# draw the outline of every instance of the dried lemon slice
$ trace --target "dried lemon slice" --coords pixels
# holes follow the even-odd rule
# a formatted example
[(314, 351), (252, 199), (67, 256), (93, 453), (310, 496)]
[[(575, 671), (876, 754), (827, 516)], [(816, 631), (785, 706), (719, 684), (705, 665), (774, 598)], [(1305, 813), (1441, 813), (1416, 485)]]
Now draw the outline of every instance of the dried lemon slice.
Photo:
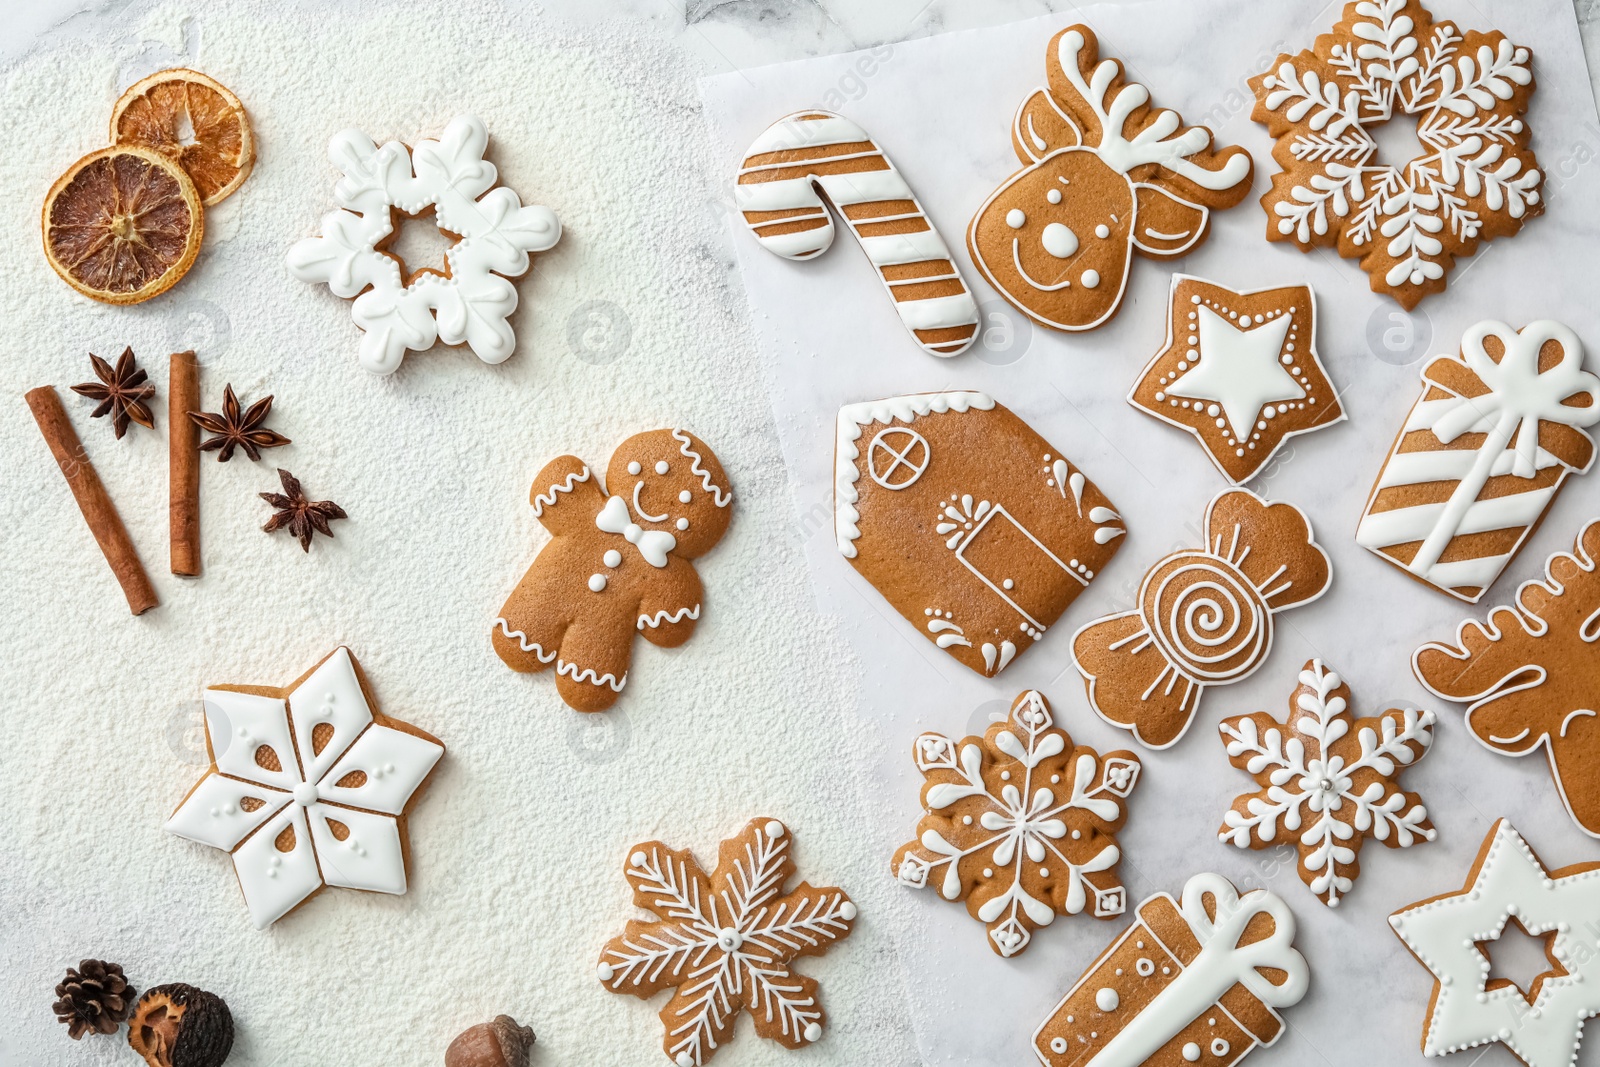
[(150, 75), (131, 86), (115, 104), (110, 123), (111, 140), (116, 144), (142, 145), (177, 161), (192, 179), (206, 206), (213, 206), (234, 192), (250, 173), (254, 160), (254, 145), (249, 121), (243, 105), (231, 91), (206, 75), (187, 69), (171, 69)]
[(203, 207), (195, 185), (179, 165), (156, 151), (132, 145), (104, 148), (80, 159), (51, 186), (42, 210), (43, 243), (48, 262), (61, 277), (81, 293), (109, 304), (135, 304), (165, 292), (189, 270), (199, 253), (203, 232)]

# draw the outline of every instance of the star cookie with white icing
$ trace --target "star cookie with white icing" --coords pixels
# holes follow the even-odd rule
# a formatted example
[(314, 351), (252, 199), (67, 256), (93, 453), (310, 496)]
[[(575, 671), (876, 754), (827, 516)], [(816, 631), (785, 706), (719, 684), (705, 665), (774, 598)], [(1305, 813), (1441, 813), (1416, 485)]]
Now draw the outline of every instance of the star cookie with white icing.
[[(1585, 862), (1549, 872), (1509, 821), (1502, 818), (1491, 829), (1463, 888), (1419, 902), (1391, 915), (1390, 924), (1399, 938), (1436, 979), (1422, 1036), (1422, 1052), (1430, 1057), (1498, 1041), (1530, 1067), (1571, 1067), (1576, 1063), (1586, 1021), (1600, 1012), (1600, 957), (1587, 941), (1600, 926), (1600, 862)], [(1499, 939), (1512, 922), (1530, 935), (1544, 938), (1550, 969), (1532, 979), (1526, 991), (1507, 978), (1494, 977), (1485, 945)]]
[(1159, 353), (1148, 364), (1127, 398), (1133, 406), (1195, 435), (1223, 476), (1238, 486), (1259, 473), (1289, 438), (1345, 420), (1345, 412), (1315, 350), (1315, 297), (1308, 286), (1290, 286), (1239, 292), (1199, 278), (1177, 273), (1172, 280), (1167, 339)]

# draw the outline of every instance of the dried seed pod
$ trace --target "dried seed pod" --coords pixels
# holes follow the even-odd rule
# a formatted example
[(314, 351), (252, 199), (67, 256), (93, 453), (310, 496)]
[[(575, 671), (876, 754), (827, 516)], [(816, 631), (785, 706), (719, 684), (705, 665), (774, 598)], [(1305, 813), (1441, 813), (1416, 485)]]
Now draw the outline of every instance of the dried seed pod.
[(84, 959), (75, 970), (69, 967), (65, 979), (54, 988), (57, 998), (52, 1007), (59, 1021), (68, 1026), (70, 1037), (77, 1041), (87, 1033), (111, 1034), (128, 1017), (135, 990), (126, 980), (122, 969), (118, 964), (92, 959)]
[(130, 1022), (129, 1044), (152, 1067), (221, 1067), (231, 1051), (233, 1040), (233, 1025), (230, 1011), (224, 1001), (216, 995), (181, 982), (150, 988), (137, 1002)]
[(457, 1036), (448, 1047), (445, 1054), (445, 1067), (528, 1067), (529, 1051), (536, 1040), (532, 1028), (520, 1025), (508, 1015), (499, 1015), (494, 1020), (471, 1027)]

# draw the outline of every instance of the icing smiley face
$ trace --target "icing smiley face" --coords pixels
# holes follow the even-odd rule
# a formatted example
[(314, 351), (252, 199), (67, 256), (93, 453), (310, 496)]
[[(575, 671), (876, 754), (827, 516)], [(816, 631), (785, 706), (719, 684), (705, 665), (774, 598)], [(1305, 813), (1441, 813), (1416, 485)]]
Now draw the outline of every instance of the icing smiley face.
[(726, 531), (732, 511), (727, 476), (712, 451), (697, 438), (683, 430), (657, 430), (630, 436), (614, 453), (607, 469), (606, 486), (613, 499), (622, 498), (630, 512), (629, 521), (645, 529), (669, 534), (675, 542), (674, 554), (687, 558), (699, 556), (716, 544)]
[(1108, 321), (1119, 308), (1133, 252), (1155, 258), (1172, 258), (1187, 253), (1206, 236), (1211, 209), (1234, 206), (1248, 191), (1252, 166), (1248, 152), (1236, 147), (1214, 150), (1208, 128), (1184, 126), (1177, 112), (1151, 108), (1149, 90), (1125, 79), (1118, 60), (1100, 60), (1096, 36), (1084, 26), (1071, 26), (1053, 38), (1047, 51), (1048, 88), (1037, 89), (1024, 101), (1014, 121), (1012, 143), (1025, 168), (1006, 181), (980, 207), (968, 229), (968, 247), (978, 267), (1001, 294), (1039, 324), (1064, 331), (1090, 330)]
[(1128, 270), (1130, 235), (1137, 214), (1133, 190), (1123, 177), (1105, 167), (1092, 150), (1070, 147), (1015, 176), (974, 219), (973, 232), (980, 247), (1007, 250), (990, 263), (997, 286), (1014, 302), (1034, 303), (1048, 319), (1095, 322), (1106, 317), (1115, 306)]

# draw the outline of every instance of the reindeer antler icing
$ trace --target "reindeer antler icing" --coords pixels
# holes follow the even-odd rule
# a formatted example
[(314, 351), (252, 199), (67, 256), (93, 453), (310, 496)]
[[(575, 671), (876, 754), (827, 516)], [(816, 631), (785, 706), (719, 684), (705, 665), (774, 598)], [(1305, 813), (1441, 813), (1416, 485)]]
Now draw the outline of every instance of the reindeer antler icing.
[[(1100, 136), (1094, 146), (1102, 160), (1123, 175), (1146, 163), (1157, 165), (1210, 191), (1228, 191), (1249, 177), (1252, 159), (1244, 149), (1233, 147), (1220, 154), (1208, 153), (1213, 138), (1206, 126), (1183, 127), (1181, 116), (1173, 110), (1149, 108), (1150, 93), (1142, 83), (1124, 81), (1121, 63), (1114, 59), (1097, 60), (1098, 50), (1088, 29), (1073, 26), (1058, 36), (1056, 54), (1059, 73), (1071, 88), (1071, 94), (1063, 93), (1057, 83), (1057, 70), (1051, 70), (1052, 91), (1089, 110), (1099, 124)], [(1131, 138), (1126, 134), (1131, 119), (1135, 131)], [(1204, 163), (1190, 158), (1206, 152)], [(1093, 68), (1087, 80), (1084, 75), (1085, 67)], [(1216, 161), (1216, 168), (1204, 165)]]
[(1545, 577), (1524, 583), (1512, 604), (1495, 607), (1485, 621), (1467, 620), (1460, 625), (1453, 642), (1424, 644), (1413, 655), (1413, 671), (1425, 687), (1442, 698), (1470, 704), (1465, 719), (1473, 735), (1486, 747), (1509, 756), (1526, 756), (1546, 747), (1554, 780), (1570, 815), (1585, 832), (1600, 839), (1600, 673), (1596, 670), (1600, 621), (1600, 579), (1595, 560), (1600, 557), (1600, 522), (1597, 518), (1580, 531), (1573, 553), (1558, 552), (1547, 561)]

